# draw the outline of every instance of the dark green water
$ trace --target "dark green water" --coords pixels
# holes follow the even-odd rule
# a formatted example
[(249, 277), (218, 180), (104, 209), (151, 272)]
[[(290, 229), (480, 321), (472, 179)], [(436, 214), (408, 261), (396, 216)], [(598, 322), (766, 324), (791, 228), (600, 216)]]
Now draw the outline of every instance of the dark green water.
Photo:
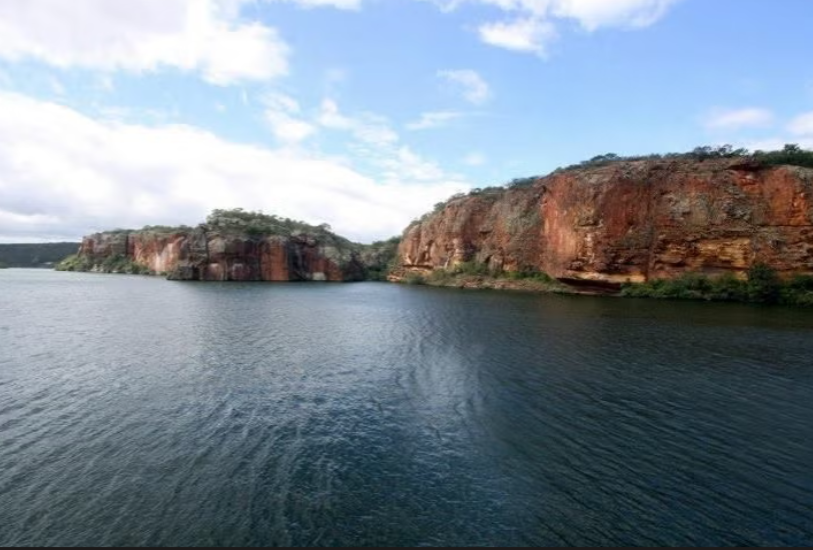
[(813, 312), (733, 306), (470, 292), (384, 285), (233, 285), (172, 283), (156, 279), (9, 270), (0, 272), (0, 545), (813, 545)]

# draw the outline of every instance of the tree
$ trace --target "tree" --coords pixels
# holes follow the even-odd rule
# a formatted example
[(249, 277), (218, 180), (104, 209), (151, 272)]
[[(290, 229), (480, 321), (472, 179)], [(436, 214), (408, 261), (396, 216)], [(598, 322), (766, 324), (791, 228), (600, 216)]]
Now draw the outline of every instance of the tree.
[(782, 283), (776, 271), (764, 264), (756, 264), (749, 270), (748, 279), (748, 292), (749, 300), (756, 303), (775, 304), (781, 300)]

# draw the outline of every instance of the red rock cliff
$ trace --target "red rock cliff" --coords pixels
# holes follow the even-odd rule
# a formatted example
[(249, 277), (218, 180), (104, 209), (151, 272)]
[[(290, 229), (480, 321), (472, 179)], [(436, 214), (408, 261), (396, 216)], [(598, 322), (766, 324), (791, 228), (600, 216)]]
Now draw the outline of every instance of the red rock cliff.
[(764, 263), (784, 274), (813, 273), (813, 169), (791, 167), (761, 168), (741, 159), (698, 162), (683, 160), (622, 162), (603, 167), (568, 170), (538, 180), (531, 186), (452, 200), (444, 208), (407, 229), (399, 251), (402, 268), (395, 276), (411, 272), (426, 273), (465, 262), (485, 263), (495, 270), (514, 271), (531, 269), (545, 272), (565, 282), (611, 284), (675, 277), (686, 272), (744, 274), (754, 263)]
[(155, 273), (165, 274), (176, 280), (226, 281), (351, 281), (364, 279), (366, 267), (354, 245), (327, 237), (321, 238), (305, 235), (284, 237), (225, 234), (198, 230), (165, 233), (149, 231), (103, 233), (86, 237), (81, 245), (79, 256), (91, 270), (102, 270), (106, 260), (122, 258)]

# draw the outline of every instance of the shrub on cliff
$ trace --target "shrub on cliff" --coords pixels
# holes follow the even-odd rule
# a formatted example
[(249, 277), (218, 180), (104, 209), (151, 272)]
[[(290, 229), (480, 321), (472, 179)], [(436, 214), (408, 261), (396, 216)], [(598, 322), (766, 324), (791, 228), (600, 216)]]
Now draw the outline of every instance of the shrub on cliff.
[(735, 148), (731, 145), (715, 146), (700, 146), (688, 152), (631, 156), (621, 156), (611, 153), (597, 156), (577, 164), (571, 165), (556, 171), (603, 167), (621, 162), (654, 161), (673, 159), (678, 160), (682, 159), (702, 162), (710, 160), (749, 158), (758, 164), (765, 166), (772, 166), (787, 165), (813, 168), (813, 151), (806, 150), (795, 144), (788, 144), (782, 150), (769, 152), (759, 151), (752, 153), (746, 148)]
[(542, 176), (535, 176), (533, 177), (517, 178), (506, 184), (505, 187), (509, 189), (519, 189), (533, 186)]
[(404, 282), (409, 285), (426, 285), (426, 281), (425, 277), (419, 274), (411, 273), (404, 278)]
[(545, 283), (551, 283), (555, 282), (554, 279), (547, 274), (538, 270), (531, 268), (526, 269), (513, 272), (503, 272), (501, 275), (511, 280), (519, 281), (520, 280), (527, 280)]
[(776, 271), (765, 265), (759, 264), (750, 269), (746, 282), (730, 274), (715, 278), (710, 278), (697, 274), (686, 274), (674, 280), (656, 280), (641, 284), (626, 284), (622, 290), (622, 296), (629, 297), (687, 300), (698, 300), (751, 303), (773, 305), (778, 304), (804, 306), (813, 306), (813, 277), (807, 276), (797, 277), (789, 282), (783, 282)]
[(622, 290), (622, 296), (629, 297), (682, 300), (703, 300), (710, 301), (743, 302), (749, 301), (748, 284), (733, 275), (729, 274), (716, 278), (711, 278), (697, 273), (688, 273), (672, 280), (656, 280), (641, 284), (625, 284)]
[(766, 166), (789, 165), (813, 168), (813, 151), (802, 149), (798, 144), (788, 144), (780, 151), (769, 152), (757, 151), (753, 156), (755, 161)]
[(476, 262), (465, 262), (457, 265), (452, 272), (455, 275), (480, 276), (488, 276), (492, 274), (491, 270), (487, 264)]
[(71, 255), (58, 264), (55, 269), (58, 271), (69, 272), (85, 272), (90, 271), (93, 267), (92, 261), (87, 258), (77, 255)]
[(773, 304), (779, 303), (782, 297), (783, 285), (777, 273), (767, 265), (762, 264), (758, 264), (749, 269), (748, 280), (748, 295), (749, 301), (756, 303)]
[(336, 241), (345, 241), (334, 234), (331, 227), (326, 224), (316, 226), (300, 221), (259, 212), (236, 209), (228, 210), (216, 209), (207, 217), (206, 224), (211, 230), (216, 230), (256, 235), (291, 236), (295, 234), (306, 234), (316, 236), (327, 236)]

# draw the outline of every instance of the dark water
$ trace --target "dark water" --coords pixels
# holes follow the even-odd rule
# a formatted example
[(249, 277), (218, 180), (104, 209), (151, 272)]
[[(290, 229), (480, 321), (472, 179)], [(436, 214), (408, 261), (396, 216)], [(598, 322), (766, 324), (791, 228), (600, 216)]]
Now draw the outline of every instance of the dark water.
[(813, 311), (469, 292), (383, 285), (231, 285), (170, 283), (156, 279), (14, 271), (0, 272), (0, 545), (813, 545)]

